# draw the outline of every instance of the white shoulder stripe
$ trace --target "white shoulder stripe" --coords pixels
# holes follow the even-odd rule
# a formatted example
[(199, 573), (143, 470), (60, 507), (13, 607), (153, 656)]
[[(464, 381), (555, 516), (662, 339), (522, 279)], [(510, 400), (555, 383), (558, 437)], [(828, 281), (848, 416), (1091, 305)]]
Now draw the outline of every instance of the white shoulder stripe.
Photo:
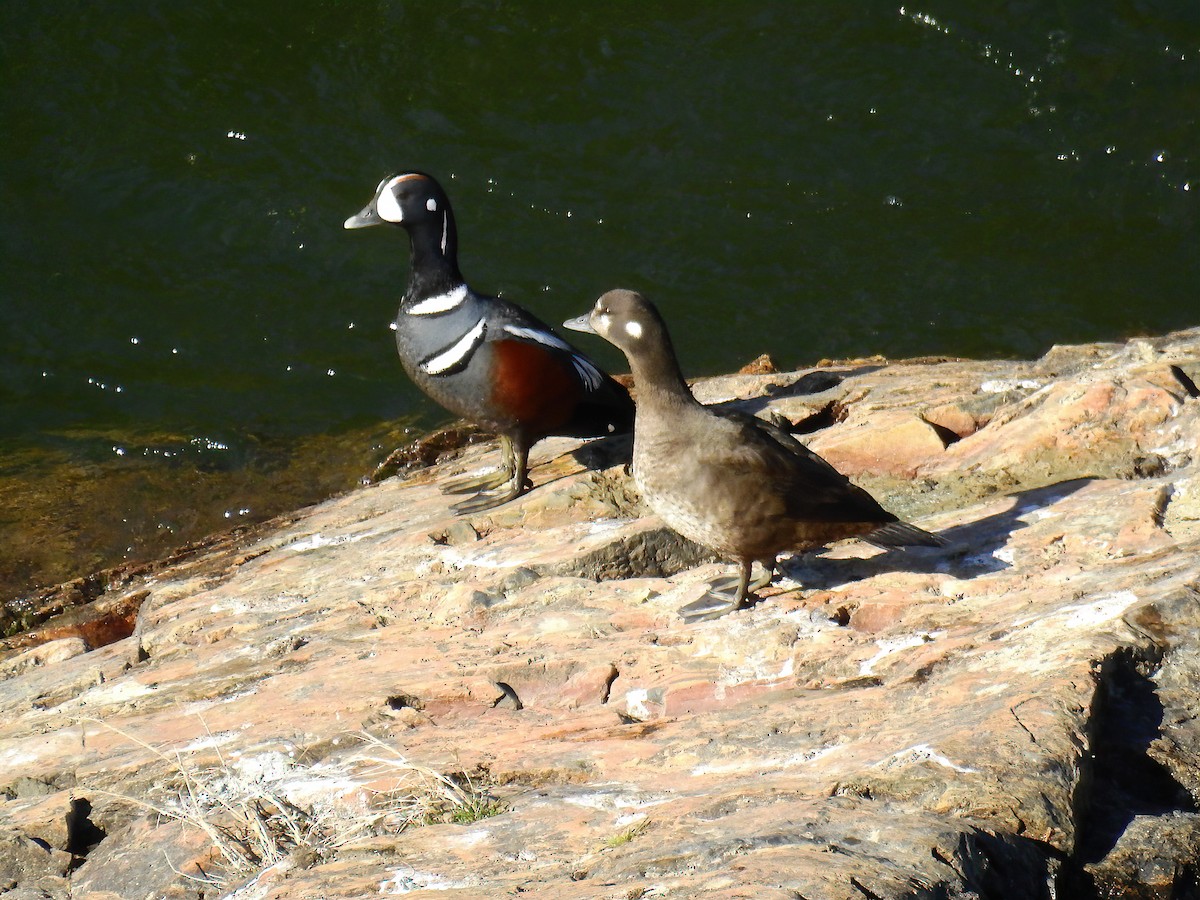
[(467, 297), (468, 288), (465, 284), (461, 284), (448, 292), (423, 299), (410, 307), (404, 312), (408, 314), (417, 316), (438, 314), (450, 311), (461, 305)]
[(573, 353), (571, 358), (572, 363), (588, 390), (597, 390), (603, 385), (604, 375), (590, 361), (585, 358)]
[(509, 324), (503, 325), (503, 330), (517, 337), (537, 342), (558, 349), (571, 352), (571, 347), (564, 341), (548, 331)]
[(559, 337), (545, 330), (506, 324), (503, 330), (515, 336), (533, 341), (562, 350), (570, 355), (571, 363), (587, 389), (593, 391), (598, 389), (603, 385), (604, 375), (591, 362), (577, 353), (572, 347)]
[(444, 374), (466, 365), (475, 349), (482, 343), (486, 332), (486, 322), (480, 318), (473, 327), (454, 343), (445, 349), (420, 363), (419, 368), (427, 374), (432, 375)]

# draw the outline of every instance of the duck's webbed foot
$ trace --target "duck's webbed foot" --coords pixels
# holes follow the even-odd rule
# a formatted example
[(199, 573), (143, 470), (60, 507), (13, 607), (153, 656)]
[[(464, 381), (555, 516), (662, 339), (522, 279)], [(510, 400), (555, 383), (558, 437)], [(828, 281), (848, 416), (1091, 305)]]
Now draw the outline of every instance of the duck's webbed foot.
[(476, 495), (451, 506), (451, 510), (458, 515), (471, 515), (500, 505), (518, 497), (530, 486), (527, 476), (528, 450), (523, 441), (515, 441), (507, 435), (501, 435), (500, 440), (505, 463), (499, 470), (454, 481), (443, 487), (443, 493), (463, 493), (471, 491), (479, 491)]
[(514, 477), (501, 484), (498, 488), (491, 490), (485, 490), (468, 499), (452, 505), (450, 509), (457, 515), (471, 515), (503, 504), (518, 497), (530, 487), (531, 483), (527, 480), (519, 481)]
[(442, 493), (449, 494), (474, 493), (494, 490), (506, 484), (512, 480), (512, 473), (506, 466), (502, 468), (477, 475), (454, 479), (441, 486)]
[(751, 583), (750, 578), (752, 561), (740, 562), (738, 575), (718, 578), (711, 583), (708, 591), (699, 599), (681, 607), (677, 612), (684, 620), (690, 622), (710, 620), (754, 605), (759, 600), (751, 594), (771, 583), (774, 572), (774, 563), (764, 568), (764, 573)]

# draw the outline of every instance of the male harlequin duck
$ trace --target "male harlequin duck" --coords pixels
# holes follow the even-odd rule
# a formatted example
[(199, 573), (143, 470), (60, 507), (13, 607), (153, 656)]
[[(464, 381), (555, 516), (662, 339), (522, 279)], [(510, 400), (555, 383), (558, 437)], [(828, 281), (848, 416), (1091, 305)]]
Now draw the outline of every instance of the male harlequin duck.
[[(897, 519), (864, 491), (781, 428), (747, 414), (717, 412), (698, 403), (684, 381), (663, 318), (649, 301), (631, 290), (613, 290), (600, 297), (590, 314), (563, 323), (571, 329), (600, 335), (621, 349), (629, 359), (638, 395), (634, 440), (633, 475), (648, 504), (677, 532), (738, 562), (740, 570), (733, 592), (734, 579), (721, 579), (702, 599), (679, 610), (686, 619), (709, 619), (746, 606), (747, 592), (769, 584), (779, 552), (813, 548), (838, 539), (860, 536), (879, 546), (940, 545), (944, 540)], [(751, 567), (756, 559), (767, 568), (767, 577), (750, 586)]]
[(526, 487), (528, 451), (534, 442), (546, 436), (597, 437), (630, 430), (635, 410), (626, 390), (529, 312), (507, 301), (474, 292), (465, 282), (458, 268), (455, 220), (447, 196), (435, 178), (417, 171), (383, 178), (370, 204), (343, 224), (347, 230), (388, 223), (405, 228), (410, 239), (411, 261), (409, 281), (394, 324), (399, 355), (407, 374), (429, 396), (451, 412), (499, 433), (505, 464), (499, 472), (453, 482), (442, 489), (451, 493), (480, 492), (451, 508), (458, 514), (476, 513), (517, 497)]

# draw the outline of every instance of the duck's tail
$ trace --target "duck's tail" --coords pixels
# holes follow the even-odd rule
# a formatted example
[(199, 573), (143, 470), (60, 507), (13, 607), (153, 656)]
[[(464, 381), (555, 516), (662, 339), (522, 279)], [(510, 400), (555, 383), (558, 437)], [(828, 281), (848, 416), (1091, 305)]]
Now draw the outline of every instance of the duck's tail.
[(866, 541), (884, 549), (912, 546), (944, 546), (948, 543), (944, 538), (926, 531), (918, 527), (902, 521), (896, 521), (887, 524), (861, 538)]

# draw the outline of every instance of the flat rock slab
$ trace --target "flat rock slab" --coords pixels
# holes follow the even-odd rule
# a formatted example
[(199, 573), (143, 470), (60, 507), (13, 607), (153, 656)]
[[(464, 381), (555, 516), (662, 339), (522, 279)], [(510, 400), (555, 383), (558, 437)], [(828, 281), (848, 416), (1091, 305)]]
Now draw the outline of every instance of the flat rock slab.
[[(698, 396), (795, 423), (807, 442), (899, 512), (947, 538), (948, 548), (883, 552), (854, 541), (791, 559), (755, 608), (714, 621), (686, 625), (675, 612), (729, 568), (646, 516), (620, 463), (590, 469), (605, 454), (563, 439), (537, 446), (531, 494), (468, 521), (451, 517), (439, 481), (499, 461), (494, 447), (472, 447), (455, 462), (346, 494), (109, 591), (103, 599), (126, 623), (111, 642), (53, 623), (0, 652), (0, 887), (54, 897), (211, 896), (222, 888), (241, 898), (412, 896), (486, 898), (528, 891), (556, 897), (879, 898), (923, 897), (1184, 896), (1199, 841), (1200, 403), (1187, 386), (1200, 378), (1200, 330), (1124, 344), (1056, 349), (1039, 361), (877, 363), (705, 380)], [(480, 801), (456, 816), (421, 815), (450, 796)]]

